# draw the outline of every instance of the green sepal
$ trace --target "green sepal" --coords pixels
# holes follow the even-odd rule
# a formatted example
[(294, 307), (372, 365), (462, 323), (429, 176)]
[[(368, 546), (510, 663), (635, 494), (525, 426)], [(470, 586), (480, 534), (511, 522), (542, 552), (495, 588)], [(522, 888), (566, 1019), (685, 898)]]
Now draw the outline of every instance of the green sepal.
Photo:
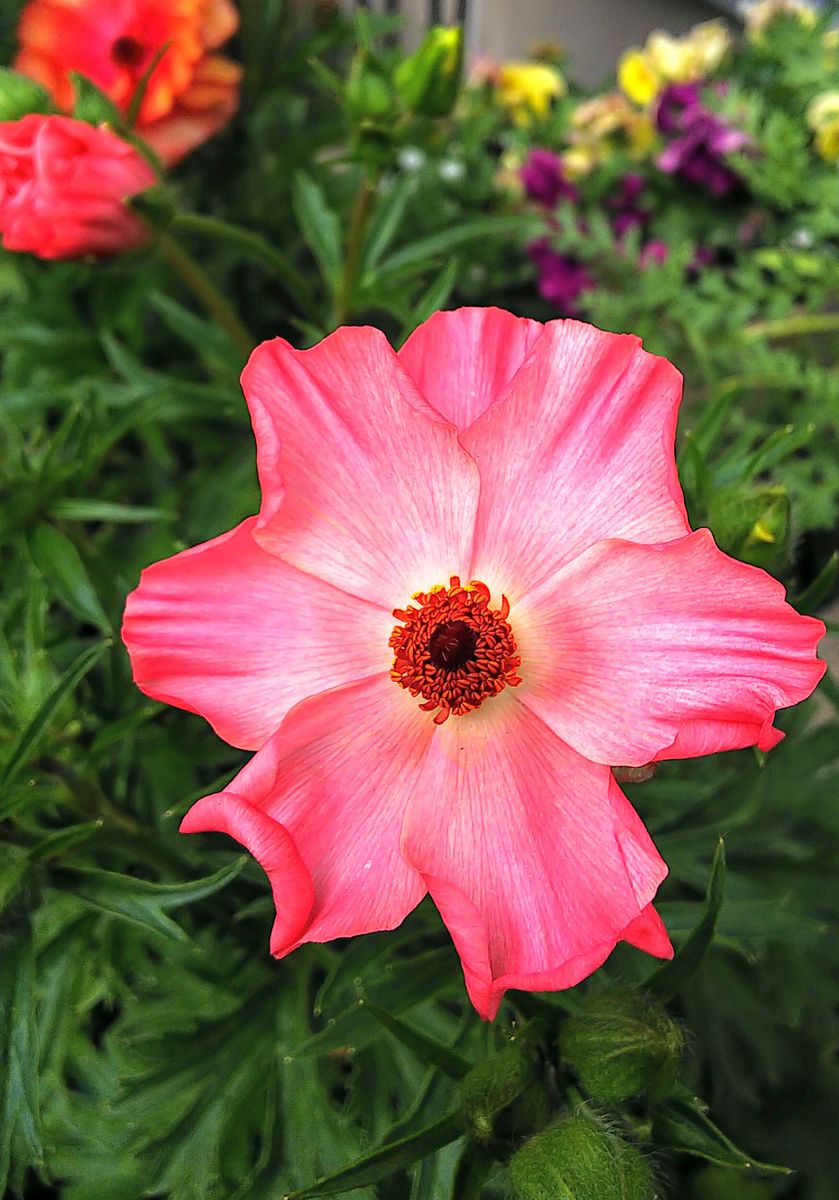
[(48, 93), (42, 86), (25, 75), (7, 68), (0, 68), (0, 121), (15, 121), (32, 113), (47, 114), (54, 111), (54, 106)]

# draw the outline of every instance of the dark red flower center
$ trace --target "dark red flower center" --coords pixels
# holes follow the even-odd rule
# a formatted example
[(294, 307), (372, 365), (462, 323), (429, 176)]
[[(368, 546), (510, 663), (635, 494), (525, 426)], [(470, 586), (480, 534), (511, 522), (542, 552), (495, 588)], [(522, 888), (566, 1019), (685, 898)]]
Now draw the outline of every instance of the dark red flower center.
[(416, 593), (412, 599), (418, 603), (392, 612), (401, 623), (394, 628), (389, 643), (396, 655), (390, 677), (414, 696), (421, 696), (423, 700), (419, 707), (425, 711), (437, 710), (433, 720), (440, 725), (451, 715), (462, 715), (480, 706), (484, 700), (499, 693), (507, 686), (516, 686), (522, 682), (516, 671), (521, 664), (512, 630), (508, 622), (509, 602), (502, 596), (500, 609), (491, 609), (489, 588), (479, 580), (463, 585), (455, 575), (448, 587), (436, 586), (426, 593)]
[(139, 40), (131, 36), (126, 35), (116, 39), (111, 48), (111, 58), (119, 66), (130, 69), (139, 67), (146, 56), (146, 48)]

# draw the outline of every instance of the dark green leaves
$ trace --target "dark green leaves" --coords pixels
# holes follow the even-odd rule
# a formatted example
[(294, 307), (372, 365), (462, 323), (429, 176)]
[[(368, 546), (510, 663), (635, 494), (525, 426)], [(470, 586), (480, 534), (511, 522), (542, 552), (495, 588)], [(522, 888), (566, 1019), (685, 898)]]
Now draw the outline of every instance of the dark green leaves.
[(745, 1170), (753, 1170), (789, 1174), (788, 1168), (758, 1161), (741, 1151), (707, 1116), (707, 1107), (699, 1099), (686, 1092), (681, 1096), (666, 1103), (656, 1116), (653, 1128), (653, 1135), (657, 1143), (677, 1152), (704, 1159), (714, 1164)]
[(442, 1118), (426, 1128), (363, 1156), (345, 1168), (307, 1187), (288, 1194), (283, 1200), (299, 1200), (341, 1193), (377, 1182), (398, 1170), (410, 1166), (422, 1158), (456, 1140), (463, 1132), (462, 1123), (458, 1114), (452, 1114)]
[(713, 940), (725, 892), (725, 859), (724, 844), (721, 838), (717, 845), (711, 866), (702, 916), (685, 943), (677, 952), (672, 960), (657, 970), (646, 982), (647, 989), (659, 996), (670, 998), (685, 987), (699, 968)]

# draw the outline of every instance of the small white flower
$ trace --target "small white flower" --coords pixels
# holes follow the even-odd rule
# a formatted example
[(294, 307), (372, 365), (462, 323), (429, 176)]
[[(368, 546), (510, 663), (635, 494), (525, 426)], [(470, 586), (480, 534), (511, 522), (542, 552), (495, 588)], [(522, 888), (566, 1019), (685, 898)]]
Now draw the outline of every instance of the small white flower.
[(465, 166), (462, 161), (454, 159), (445, 159), (439, 163), (438, 173), (441, 179), (447, 182), (456, 182), (463, 178), (465, 174)]
[(405, 146), (398, 152), (398, 162), (403, 171), (408, 172), (416, 172), (424, 167), (426, 160), (426, 154), (421, 148), (414, 146)]

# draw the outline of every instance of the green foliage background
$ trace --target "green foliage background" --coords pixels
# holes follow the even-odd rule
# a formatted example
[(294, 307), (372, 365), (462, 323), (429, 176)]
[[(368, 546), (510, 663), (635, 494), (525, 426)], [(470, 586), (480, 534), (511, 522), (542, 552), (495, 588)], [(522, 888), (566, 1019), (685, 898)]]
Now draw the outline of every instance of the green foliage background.
[[(258, 507), (253, 445), (238, 384), (243, 348), (197, 303), (156, 247), (106, 264), (46, 264), (5, 253), (0, 260), (0, 494), (0, 1018), (0, 1177), (13, 1197), (61, 1196), (65, 1200), (223, 1200), (328, 1194), (312, 1182), (365, 1159), (341, 1186), (360, 1200), (506, 1197), (505, 1158), (551, 1114), (588, 1097), (556, 1043), (583, 996), (616, 985), (650, 987), (684, 1026), (688, 1045), (678, 1093), (614, 1104), (608, 1121), (644, 1146), (662, 1194), (694, 1200), (835, 1200), (839, 1150), (833, 1129), (839, 1097), (837, 991), (839, 684), (829, 675), (813, 700), (780, 718), (788, 738), (765, 759), (749, 751), (662, 766), (652, 781), (627, 787), (671, 870), (659, 908), (681, 953), (671, 974), (624, 946), (594, 979), (569, 993), (540, 997), (511, 992), (494, 1027), (483, 1026), (466, 1002), (457, 957), (434, 909), (425, 902), (396, 932), (300, 950), (279, 964), (267, 956), (271, 902), (262, 872), (224, 838), (177, 836), (178, 819), (194, 799), (223, 785), (244, 761), (196, 717), (151, 703), (135, 690), (118, 632), (124, 600), (144, 565), (226, 530)], [(353, 45), (389, 80), (388, 24), (350, 28), (324, 5), (318, 18), (280, 0), (243, 0), (239, 47), (246, 80), (240, 117), (178, 170), (169, 188), (179, 213), (167, 227), (236, 307), (254, 342), (279, 333), (306, 345), (342, 320), (377, 322), (397, 341), (435, 308), (477, 301), (548, 319), (523, 248), (544, 220), (496, 181), (501, 152), (561, 142), (567, 108), (526, 132), (512, 124), (485, 88), (472, 90), (452, 117), (358, 116), (341, 83)], [(693, 523), (710, 522), (722, 544), (744, 558), (761, 554), (807, 612), (829, 600), (839, 492), (837, 338), (839, 175), (813, 158), (808, 132), (789, 102), (831, 85), (788, 30), (754, 87), (755, 51), (740, 61), (741, 89), (725, 101), (759, 140), (762, 156), (742, 159), (750, 203), (768, 213), (762, 238), (685, 284), (685, 269), (700, 239), (730, 247), (736, 216), (658, 180), (658, 231), (673, 247), (667, 264), (644, 273), (596, 215), (602, 198), (591, 182), (586, 236), (567, 226), (556, 239), (591, 262), (601, 285), (587, 300), (589, 316), (607, 328), (632, 329), (686, 373), (686, 403), (678, 446)], [(524, 1054), (500, 1099), (487, 1100), (491, 1138), (483, 1142), (465, 1114), (463, 1072), (511, 1051)], [(748, 540), (756, 520), (766, 518), (779, 534), (768, 552)], [(11, 4), (0, 15), (0, 33), (10, 62), (16, 13)], [(752, 1155), (795, 1168), (794, 1176), (749, 1169)], [(545, 1108), (509, 1119), (514, 1101), (539, 1094)], [(726, 834), (727, 872), (719, 855), (705, 896), (719, 835)], [(813, 240), (803, 251), (791, 234), (804, 226)]]

